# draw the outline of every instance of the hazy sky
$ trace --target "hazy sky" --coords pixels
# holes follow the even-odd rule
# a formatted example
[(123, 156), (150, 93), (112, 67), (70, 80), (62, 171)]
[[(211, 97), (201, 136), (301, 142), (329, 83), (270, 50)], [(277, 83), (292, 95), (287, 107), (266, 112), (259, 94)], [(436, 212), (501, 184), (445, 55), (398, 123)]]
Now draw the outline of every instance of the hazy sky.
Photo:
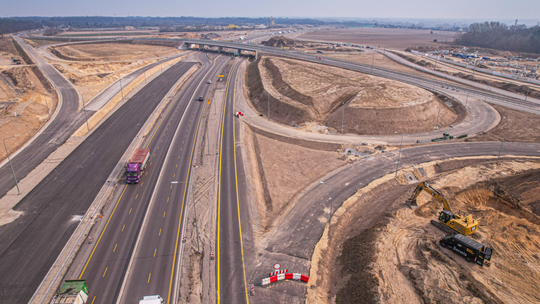
[(283, 17), (346, 17), (369, 18), (419, 18), (442, 19), (481, 19), (485, 20), (506, 19), (540, 19), (540, 0), (477, 0), (455, 1), (420, 0), (267, 0), (236, 1), (228, 0), (194, 0), (190, 1), (182, 0), (0, 0), (0, 17), (21, 16), (114, 16), (184, 16), (215, 17), (229, 16), (240, 17), (278, 16)]

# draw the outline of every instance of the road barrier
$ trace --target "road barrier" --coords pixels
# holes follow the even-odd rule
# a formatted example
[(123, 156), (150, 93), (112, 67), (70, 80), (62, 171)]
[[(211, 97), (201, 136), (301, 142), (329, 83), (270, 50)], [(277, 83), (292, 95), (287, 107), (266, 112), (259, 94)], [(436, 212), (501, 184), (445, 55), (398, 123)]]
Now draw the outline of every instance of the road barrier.
[(262, 279), (262, 283), (261, 284), (262, 286), (270, 284), (280, 280), (300, 280), (307, 283), (309, 280), (309, 276), (297, 273), (283, 273), (285, 274), (280, 274), (267, 278)]

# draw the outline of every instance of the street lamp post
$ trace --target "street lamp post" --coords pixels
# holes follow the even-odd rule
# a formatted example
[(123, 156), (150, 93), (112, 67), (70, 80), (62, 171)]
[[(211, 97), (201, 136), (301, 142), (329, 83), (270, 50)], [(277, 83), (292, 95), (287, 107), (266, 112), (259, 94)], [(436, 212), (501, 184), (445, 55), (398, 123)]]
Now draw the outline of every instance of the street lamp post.
[(529, 93), (530, 86), (527, 87), (527, 92), (525, 97), (525, 101), (526, 101)]
[(504, 135), (503, 136), (503, 140), (502, 140), (498, 155), (498, 158), (496, 159), (499, 159), (505, 139), (506, 134), (508, 129), (509, 122), (508, 118), (504, 117), (502, 118), (505, 119), (506, 119), (507, 123)]
[[(398, 155), (398, 159), (396, 169), (395, 177), (397, 177), (397, 174), (399, 166), (401, 151), (402, 148), (403, 134), (401, 134), (401, 139), (399, 151)], [(397, 131), (394, 132), (397, 134)]]
[(332, 188), (331, 197), (331, 207), (329, 219), (328, 240), (329, 238), (330, 240), (331, 226), (331, 221), (333, 210), (333, 191), (334, 187), (330, 184), (326, 183), (322, 181), (320, 181), (320, 183), (331, 187)]
[(199, 254), (201, 253), (200, 249), (199, 238), (198, 224), (196, 210), (195, 198), (192, 183), (192, 181), (189, 181), (185, 182), (178, 182), (185, 185), (186, 183), (190, 185), (191, 192), (192, 194), (192, 198), (194, 210), (195, 222), (196, 226), (197, 242), (197, 253)]
[(341, 133), (343, 136), (343, 132), (344, 118), (345, 102), (342, 103), (343, 108), (342, 115), (342, 120)]
[(45, 98), (45, 103), (47, 108), (48, 116), (49, 121), (50, 119), (50, 112), (47, 101), (47, 97), (45, 95), (44, 100)]
[(18, 135), (13, 135), (15, 136), (8, 137), (3, 139), (3, 143), (5, 148), (7, 157), (10, 164), (11, 169), (13, 174), (13, 176), (15, 180), (18, 194), (19, 196), (21, 193), (18, 184), (18, 183), (10, 157), (8, 152), (7, 147), (4, 140), (20, 136)]

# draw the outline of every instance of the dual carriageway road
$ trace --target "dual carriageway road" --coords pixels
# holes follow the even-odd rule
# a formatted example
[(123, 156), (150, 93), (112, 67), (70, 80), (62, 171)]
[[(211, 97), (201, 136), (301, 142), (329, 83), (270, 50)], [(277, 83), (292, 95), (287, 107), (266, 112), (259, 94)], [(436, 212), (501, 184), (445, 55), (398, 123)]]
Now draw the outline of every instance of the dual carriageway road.
[(180, 62), (162, 73), (131, 98), (105, 121), (40, 183), (13, 208), (23, 213), (12, 223), (0, 226), (0, 303), (27, 303), (79, 223), (77, 219), (84, 215), (137, 133), (163, 98), (178, 79), (192, 67), (193, 63)]
[(207, 95), (209, 86), (205, 84), (207, 80), (214, 79), (227, 58), (220, 56), (211, 62), (205, 53), (198, 54), (203, 66), (182, 88), (145, 145), (151, 152), (148, 167), (138, 185), (125, 185), (110, 217), (79, 277), (85, 279), (91, 287), (91, 303), (135, 303), (145, 295), (158, 294), (162, 296), (166, 303), (172, 303), (177, 293), (177, 266), (181, 252), (181, 235), (185, 225), (183, 220), (187, 206), (191, 167), (200, 120), (203, 109), (208, 103), (197, 101), (198, 97)]

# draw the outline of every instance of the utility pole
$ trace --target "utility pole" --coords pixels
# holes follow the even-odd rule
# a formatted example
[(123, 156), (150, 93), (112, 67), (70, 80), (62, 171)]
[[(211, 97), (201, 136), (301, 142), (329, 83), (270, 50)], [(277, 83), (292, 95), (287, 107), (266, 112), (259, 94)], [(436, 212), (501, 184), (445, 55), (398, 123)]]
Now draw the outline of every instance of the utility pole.
[(89, 130), (89, 124), (87, 118), (87, 116), (85, 106), (84, 99), (82, 100), (83, 104), (83, 112), (85, 117), (87, 128), (88, 132)]
[(124, 100), (123, 89), (121, 81), (122, 78), (120, 78), (119, 81), (121, 89), (122, 101)]
[[(401, 139), (399, 151), (398, 155), (398, 159), (396, 168), (395, 177), (397, 177), (397, 174), (399, 166), (401, 150), (402, 148), (403, 134), (401, 134)], [(394, 132), (397, 134), (397, 131)]]
[(439, 106), (437, 120), (436, 126), (435, 129), (438, 130), (438, 125), (440, 113), (441, 106), (441, 102), (439, 101), (438, 100)]
[(266, 90), (267, 94), (267, 100), (268, 116), (268, 121), (270, 118), (270, 109), (269, 96), (269, 92), (267, 91)]
[(16, 186), (18, 194), (19, 196), (21, 193), (18, 184), (18, 183), (10, 157), (8, 152), (7, 147), (4, 140), (20, 136), (18, 135), (13, 135), (15, 136), (8, 137), (3, 139), (3, 143), (5, 148), (7, 157), (11, 167), (14, 179), (16, 183)]
[(375, 51), (373, 51), (372, 63), (371, 74), (373, 74), (374, 59), (375, 55)]
[(192, 194), (192, 198), (194, 211), (195, 221), (196, 226), (197, 242), (197, 253), (199, 254), (201, 253), (200, 248), (199, 236), (198, 225), (196, 209), (195, 198), (193, 188), (193, 183), (194, 182), (190, 181), (191, 190)]
[(341, 133), (343, 136), (343, 132), (344, 118), (345, 102), (342, 103), (343, 108), (342, 115), (342, 120)]
[(47, 101), (47, 97), (45, 96), (44, 95), (45, 100), (46, 108), (47, 106), (48, 120), (49, 120), (51, 119), (50, 114), (50, 112)]
[(331, 231), (331, 221), (333, 210), (333, 193), (334, 187), (330, 184), (326, 183), (322, 181), (320, 181), (320, 183), (331, 187), (332, 188), (331, 197), (331, 206), (329, 220), (328, 239), (331, 239), (331, 235), (330, 237)]
[(470, 91), (468, 91), (467, 94), (466, 102), (465, 107), (467, 109), (468, 100)]
[(508, 129), (509, 122), (508, 118), (504, 117), (502, 118), (505, 119), (506, 119), (507, 123), (504, 135), (503, 136), (503, 140), (502, 140), (498, 155), (498, 158), (496, 159), (499, 159), (505, 139), (506, 134)]
[(525, 97), (525, 101), (526, 101), (529, 93), (530, 85), (527, 87), (527, 92)]

